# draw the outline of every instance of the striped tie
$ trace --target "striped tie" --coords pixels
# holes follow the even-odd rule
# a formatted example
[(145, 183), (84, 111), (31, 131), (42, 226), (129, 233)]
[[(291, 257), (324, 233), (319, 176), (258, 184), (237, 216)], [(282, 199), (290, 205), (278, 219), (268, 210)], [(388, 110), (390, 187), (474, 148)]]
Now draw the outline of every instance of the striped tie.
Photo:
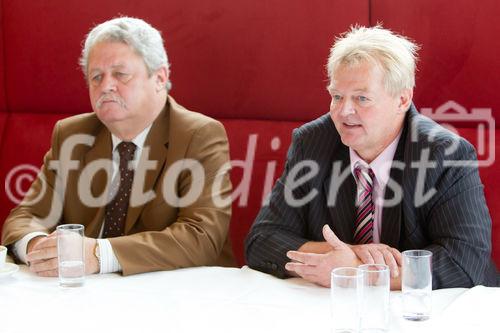
[(373, 184), (374, 174), (372, 170), (362, 165), (356, 165), (354, 172), (357, 183), (357, 197), (356, 204), (357, 208), (355, 224), (354, 241), (357, 244), (373, 243), (374, 204), (372, 198)]

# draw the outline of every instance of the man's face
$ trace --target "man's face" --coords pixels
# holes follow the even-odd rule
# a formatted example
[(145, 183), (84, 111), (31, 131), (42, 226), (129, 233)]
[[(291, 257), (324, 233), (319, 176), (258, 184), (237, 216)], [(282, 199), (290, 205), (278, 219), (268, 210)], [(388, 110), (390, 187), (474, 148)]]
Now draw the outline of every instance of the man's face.
[(362, 62), (355, 65), (341, 65), (335, 72), (329, 90), (332, 97), (330, 108), (330, 114), (343, 143), (356, 151), (363, 159), (369, 163), (379, 155), (395, 138), (401, 129), (403, 124), (405, 111), (410, 101), (402, 101), (403, 96), (399, 95), (395, 97), (387, 93), (383, 83), (383, 71), (377, 66), (368, 62)]
[(102, 122), (109, 128), (124, 128), (128, 130), (135, 127), (143, 127), (149, 120), (153, 107), (158, 90), (158, 84), (156, 75), (148, 75), (147, 69), (142, 57), (135, 53), (131, 47), (123, 43), (115, 42), (102, 42), (96, 44), (91, 50), (88, 62), (88, 80), (90, 100), (94, 111)]

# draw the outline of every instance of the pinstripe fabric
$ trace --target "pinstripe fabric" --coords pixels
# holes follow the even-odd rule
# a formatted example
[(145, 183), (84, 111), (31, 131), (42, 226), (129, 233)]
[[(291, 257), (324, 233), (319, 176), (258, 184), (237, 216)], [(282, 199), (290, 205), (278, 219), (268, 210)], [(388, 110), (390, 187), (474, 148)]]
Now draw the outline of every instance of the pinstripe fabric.
[[(407, 113), (404, 129), (396, 151), (385, 194), (385, 203), (400, 193), (404, 198), (395, 205), (383, 207), (381, 242), (403, 251), (409, 249), (430, 249), (433, 253), (433, 288), (460, 287), (469, 287), (480, 284), (491, 286), (499, 285), (499, 275), (490, 257), (491, 247), (491, 222), (476, 164), (468, 166), (449, 166), (447, 160), (477, 160), (473, 146), (465, 140), (454, 135), (424, 116), (418, 114), (413, 104)], [(284, 172), (273, 188), (269, 205), (262, 207), (246, 239), (245, 248), (248, 266), (281, 277), (287, 276), (284, 266), (287, 261), (286, 251), (297, 249), (307, 241), (324, 241), (321, 230), (324, 224), (328, 224), (340, 239), (347, 243), (353, 244), (356, 184), (350, 170), (348, 148), (342, 144), (331, 119), (328, 114), (294, 130)], [(297, 186), (288, 175), (304, 160), (316, 161), (320, 167), (318, 173), (313, 176), (307, 168), (301, 168), (294, 179), (310, 175), (309, 180)], [(307, 204), (296, 207), (288, 204), (285, 198), (291, 196), (296, 199), (305, 198), (309, 195), (313, 197)], [(432, 168), (423, 169), (425, 160), (435, 163)], [(427, 198), (426, 193), (435, 188), (435, 193)], [(417, 186), (419, 178), (423, 186)]]

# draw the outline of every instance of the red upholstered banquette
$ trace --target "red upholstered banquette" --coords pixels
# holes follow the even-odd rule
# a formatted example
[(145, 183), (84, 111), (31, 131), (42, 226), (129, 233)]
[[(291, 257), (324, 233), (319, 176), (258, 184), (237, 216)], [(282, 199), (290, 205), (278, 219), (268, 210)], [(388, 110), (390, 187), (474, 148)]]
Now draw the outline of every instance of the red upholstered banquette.
[(57, 120), (74, 114), (91, 111), (85, 84), (77, 63), (83, 38), (91, 26), (118, 15), (141, 17), (163, 32), (172, 69), (173, 95), (184, 106), (221, 120), (226, 127), (230, 141), (231, 159), (253, 164), (252, 172), (245, 179), (243, 168), (235, 167), (231, 176), (235, 188), (243, 181), (250, 186), (234, 203), (231, 230), (232, 243), (239, 265), (244, 264), (243, 241), (273, 180), (281, 173), (286, 152), (294, 128), (327, 112), (329, 105), (324, 64), (335, 35), (347, 30), (353, 24), (372, 25), (382, 21), (384, 26), (412, 38), (422, 46), (414, 101), (419, 109), (439, 117), (446, 114), (461, 114), (463, 120), (453, 123), (441, 117), (476, 146), (484, 165), (480, 170), (493, 223), (493, 257), (500, 265), (500, 191), (496, 191), (500, 169), (493, 157), (499, 157), (499, 131), (492, 120), (500, 113), (500, 100), (497, 92), (500, 85), (500, 47), (499, 2), (495, 0), (472, 1), (466, 0), (317, 0), (313, 1), (293, 0), (228, 0), (208, 1), (204, 0), (86, 1), (62, 1), (0, 0), (0, 178), (5, 181), (5, 190), (0, 192), (0, 225), (30, 183), (30, 176), (20, 176), (24, 170), (36, 171), (49, 145), (52, 127)]

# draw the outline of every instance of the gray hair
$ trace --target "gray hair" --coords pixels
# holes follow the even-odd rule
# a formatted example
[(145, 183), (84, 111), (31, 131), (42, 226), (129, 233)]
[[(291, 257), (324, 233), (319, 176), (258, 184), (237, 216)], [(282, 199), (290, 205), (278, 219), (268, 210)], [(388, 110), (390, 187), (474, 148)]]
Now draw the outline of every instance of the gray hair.
[(415, 85), (415, 76), (418, 46), (407, 38), (396, 34), (380, 25), (373, 27), (354, 26), (347, 32), (338, 37), (331, 49), (327, 65), (328, 76), (331, 82), (334, 77), (335, 72), (340, 65), (354, 65), (364, 61), (370, 61), (380, 66), (384, 74), (384, 85), (387, 92), (394, 96), (404, 89), (413, 89)]
[[(162, 37), (160, 32), (149, 24), (141, 19), (128, 17), (119, 17), (104, 22), (96, 26), (90, 31), (86, 37), (79, 62), (85, 77), (88, 81), (88, 60), (91, 49), (99, 42), (119, 42), (129, 45), (136, 53), (142, 57), (144, 61), (149, 74), (151, 75), (162, 66), (166, 65), (168, 71), (169, 67), (168, 60)], [(166, 85), (167, 92), (171, 89), (171, 83), (169, 79)]]

